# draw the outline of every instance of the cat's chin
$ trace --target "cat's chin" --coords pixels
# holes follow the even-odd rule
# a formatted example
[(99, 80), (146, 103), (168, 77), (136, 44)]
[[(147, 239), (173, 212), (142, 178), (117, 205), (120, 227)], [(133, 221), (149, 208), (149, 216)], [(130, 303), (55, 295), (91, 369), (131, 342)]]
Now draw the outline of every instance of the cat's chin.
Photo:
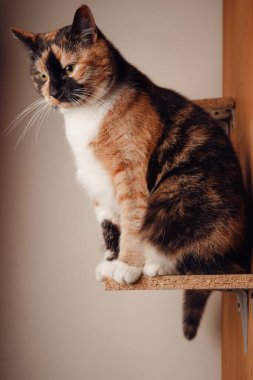
[(76, 110), (77, 108), (77, 106), (69, 105), (65, 106), (67, 105), (60, 103), (62, 104), (60, 104), (56, 106), (54, 106), (54, 109), (61, 113), (62, 114), (70, 112), (68, 111)]
[(64, 109), (71, 109), (77, 106), (75, 104), (75, 106), (70, 102), (62, 102), (59, 100), (53, 97), (46, 97), (44, 98), (46, 101), (53, 109), (61, 111), (59, 110)]
[(75, 105), (75, 107), (71, 104), (66, 102), (62, 103), (60, 102), (57, 104), (50, 102), (49, 101), (50, 106), (55, 110), (61, 113), (63, 113), (73, 109), (77, 107)]

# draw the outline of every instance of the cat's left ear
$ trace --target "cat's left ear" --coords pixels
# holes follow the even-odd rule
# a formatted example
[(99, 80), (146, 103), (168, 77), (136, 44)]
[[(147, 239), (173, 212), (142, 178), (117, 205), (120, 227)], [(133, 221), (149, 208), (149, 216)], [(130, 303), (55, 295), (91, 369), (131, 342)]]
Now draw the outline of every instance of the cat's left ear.
[(19, 40), (28, 50), (28, 52), (33, 52), (34, 54), (37, 48), (37, 35), (31, 32), (25, 31), (21, 29), (17, 28), (11, 28), (12, 35), (13, 35), (15, 39)]
[(71, 35), (75, 38), (80, 38), (89, 43), (93, 43), (95, 42), (97, 38), (97, 34), (95, 21), (92, 13), (90, 9), (87, 5), (83, 5), (76, 10), (74, 18), (71, 29)]

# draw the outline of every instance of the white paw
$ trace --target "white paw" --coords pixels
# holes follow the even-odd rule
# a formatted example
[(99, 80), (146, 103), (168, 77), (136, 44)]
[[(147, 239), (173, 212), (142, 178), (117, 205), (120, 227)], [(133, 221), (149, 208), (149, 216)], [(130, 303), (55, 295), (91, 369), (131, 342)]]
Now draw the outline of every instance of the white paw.
[(158, 275), (159, 269), (159, 264), (157, 263), (149, 263), (145, 264), (145, 265), (143, 269), (143, 274), (149, 277), (154, 277)]
[(114, 269), (114, 261), (103, 260), (96, 268), (95, 276), (97, 281), (104, 281), (106, 277), (112, 277), (112, 276)]
[(143, 274), (149, 277), (154, 277), (158, 275), (168, 275), (173, 273), (173, 270), (170, 264), (161, 263), (153, 262), (149, 262), (147, 263), (146, 263), (143, 269)]
[(97, 267), (96, 270), (96, 279), (99, 281), (103, 281), (107, 277), (111, 278), (118, 283), (132, 283), (136, 282), (142, 273), (142, 268), (131, 266), (125, 263), (118, 260), (110, 261), (103, 260)]
[(144, 248), (145, 264), (143, 270), (143, 274), (150, 277), (154, 277), (160, 275), (164, 275), (175, 274), (177, 261), (168, 256), (165, 255), (158, 252), (158, 251), (154, 246), (147, 242), (145, 242)]

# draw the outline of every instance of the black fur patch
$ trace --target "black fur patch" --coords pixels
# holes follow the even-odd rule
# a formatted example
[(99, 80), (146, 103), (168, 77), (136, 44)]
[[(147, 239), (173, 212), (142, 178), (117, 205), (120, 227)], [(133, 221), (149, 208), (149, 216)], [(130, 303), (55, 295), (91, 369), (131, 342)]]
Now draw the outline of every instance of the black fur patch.
[(189, 253), (184, 256), (178, 263), (177, 268), (177, 272), (184, 275), (185, 274), (231, 274), (236, 273), (241, 274), (246, 272), (238, 263), (238, 252), (230, 251), (225, 256), (217, 254), (213, 254), (211, 258), (201, 257), (193, 253)]
[(51, 95), (58, 99), (58, 100), (66, 102), (70, 102), (72, 97), (72, 99), (78, 98), (75, 94), (74, 90), (81, 89), (84, 87), (80, 84), (79, 84), (72, 78), (64, 75), (64, 71), (60, 63), (53, 52), (50, 50), (47, 60), (46, 65), (50, 78), (50, 85), (49, 90)]
[(106, 249), (112, 252), (113, 254), (111, 258), (109, 259), (115, 259), (118, 257), (119, 251), (119, 244), (120, 232), (118, 227), (110, 221), (108, 220), (104, 220), (101, 225), (104, 239), (106, 247)]

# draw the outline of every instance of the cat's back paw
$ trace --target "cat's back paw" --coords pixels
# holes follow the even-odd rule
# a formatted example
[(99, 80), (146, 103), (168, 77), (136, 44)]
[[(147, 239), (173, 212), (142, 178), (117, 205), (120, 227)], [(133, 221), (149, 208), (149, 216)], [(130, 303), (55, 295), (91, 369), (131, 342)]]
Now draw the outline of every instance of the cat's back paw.
[(153, 262), (149, 262), (147, 263), (146, 263), (143, 269), (143, 273), (144, 275), (149, 277), (153, 277), (161, 275), (162, 276), (166, 275), (170, 275), (174, 273), (174, 266), (169, 263)]
[(149, 263), (145, 264), (145, 265), (143, 269), (143, 273), (144, 275), (149, 277), (153, 277), (157, 276), (160, 268), (159, 264), (155, 263)]
[(120, 283), (133, 283), (137, 281), (141, 275), (143, 269), (139, 267), (131, 266), (121, 261), (117, 260), (112, 261), (104, 260), (97, 266), (96, 271), (96, 279), (99, 281), (103, 281), (107, 278), (112, 278), (115, 282)]
[(173, 259), (170, 257), (160, 253), (158, 251), (154, 246), (149, 243), (146, 242), (144, 247), (145, 257), (145, 264), (143, 269), (143, 273), (144, 275), (149, 277), (153, 277), (161, 275), (166, 275), (175, 274), (177, 261)]

